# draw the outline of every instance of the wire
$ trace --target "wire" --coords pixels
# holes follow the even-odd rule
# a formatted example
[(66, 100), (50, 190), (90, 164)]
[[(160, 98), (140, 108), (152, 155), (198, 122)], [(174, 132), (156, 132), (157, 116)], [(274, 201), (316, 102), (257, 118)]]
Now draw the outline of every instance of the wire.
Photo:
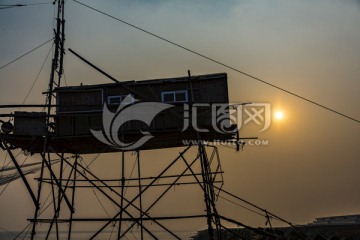
[[(1, 196), (5, 191), (11, 182), (9, 182), (5, 185), (4, 189), (0, 192), (0, 198)], [(26, 156), (25, 160), (24, 160), (20, 166), (21, 167), (24, 165), (29, 157), (30, 156)], [(20, 154), (24, 151), (22, 151), (18, 153), (15, 157), (15, 158)]]
[(39, 5), (43, 5), (52, 3), (52, 4), (55, 2), (46, 2), (44, 3), (38, 3), (22, 4), (0, 4), (0, 10), (5, 9), (19, 7), (32, 6)]
[[(94, 189), (95, 188), (91, 188), (97, 200), (108, 217), (110, 218), (110, 216), (102, 202), (99, 198)], [(99, 157), (101, 153), (100, 154), (96, 156), (94, 160), (88, 165), (87, 163), (86, 165), (86, 162), (82, 160), (82, 158), (80, 159), (80, 163), (81, 163), (85, 164), (85, 167), (90, 173), (91, 171), (90, 167), (89, 169), (90, 164), (94, 161)], [(113, 231), (115, 227), (118, 229), (118, 227), (115, 223), (115, 226), (114, 224), (111, 232), (109, 240), (111, 238)], [(115, 209), (116, 210), (118, 209), (113, 205), (112, 201), (111, 204)], [(125, 236), (124, 237), (125, 239), (129, 239)], [(131, 232), (134, 237), (135, 237), (133, 233)]]
[(14, 236), (16, 236), (14, 233), (0, 226), (1, 229), (6, 232)]
[(0, 7), (0, 10), (12, 8), (16, 7), (18, 6), (10, 6), (6, 7)]
[(30, 226), (25, 233), (22, 239), (23, 240), (27, 237), (27, 235), (29, 232), (31, 228)]
[[(13, 162), (10, 160), (9, 161), (5, 166), (2, 166), (4, 167), (0, 169), (0, 171), (2, 171), (7, 167), (8, 167), (9, 164)], [(24, 154), (25, 152), (26, 151), (21, 151), (14, 157), (17, 158), (20, 154)], [(23, 167), (23, 163), (22, 165), (19, 167)], [(27, 144), (26, 148), (28, 146)], [(5, 159), (6, 161), (6, 158)]]
[(63, 71), (64, 80), (66, 88), (68, 86), (66, 76), (65, 71)]
[[(15, 167), (4, 167), (0, 169), (0, 172), (11, 171), (17, 168)], [(21, 167), (24, 168), (31, 166), (35, 166), (40, 164), (43, 162), (34, 162), (36, 163), (31, 163), (25, 164)]]
[[(131, 171), (129, 179), (131, 179), (136, 165), (136, 161), (134, 161), (134, 164)], [(124, 197), (126, 193), (129, 185), (131, 183), (128, 181), (125, 187), (124, 195)]]
[(80, 2), (76, 0), (72, 0), (75, 2), (86, 7), (95, 11), (111, 18), (129, 26), (150, 35), (161, 40), (178, 47), (189, 52), (199, 56), (208, 60), (215, 63), (232, 70), (255, 80), (272, 87), (289, 94), (310, 103), (327, 110), (358, 123), (360, 123), (360, 120), (356, 119), (338, 111), (326, 106), (304, 97), (300, 96), (300, 95), (288, 90), (261, 79), (253, 75), (226, 64), (214, 59), (196, 51), (190, 49), (180, 44), (160, 36), (149, 31), (134, 25), (128, 22), (113, 16), (109, 14), (90, 6)]
[(32, 90), (40, 75), (47, 60), (50, 54), (52, 49), (53, 49), (54, 44), (52, 44), (52, 45), (40, 69), (33, 83), (26, 96), (21, 104), (21, 107), (20, 106), (18, 110), (22, 109), (21, 108), (23, 104), (24, 105)]
[[(305, 235), (301, 229), (300, 229), (293, 223), (280, 217), (279, 216), (267, 211), (267, 210), (260, 207), (244, 199), (229, 192), (223, 189), (220, 190), (218, 187), (214, 186), (214, 187), (218, 189), (222, 192), (242, 202), (247, 204), (252, 207), (261, 211), (265, 213), (265, 217), (267, 218), (270, 217), (275, 220), (277, 220), (283, 222), (287, 224), (302, 234), (304, 234)], [(248, 209), (246, 207), (242, 206), (241, 207)], [(226, 200), (233, 202), (232, 201), (228, 199), (227, 199)], [(255, 213), (259, 214), (258, 212)], [(235, 202), (232, 203), (236, 204), (235, 203)], [(219, 197), (221, 197), (220, 195)], [(250, 210), (249, 208), (248, 210)]]
[(51, 38), (51, 39), (43, 43), (31, 50), (20, 56), (6, 64), (1, 67), (0, 66), (0, 70), (13, 63), (25, 56), (36, 50), (46, 44), (53, 40), (55, 38)]
[(26, 6), (41, 5), (53, 3), (52, 4), (55, 2), (45, 2), (43, 3), (37, 3), (21, 4), (0, 4), (1, 7), (21, 7)]
[(218, 197), (220, 198), (234, 204), (235, 205), (236, 205), (242, 208), (254, 213), (263, 217), (265, 217), (267, 216), (256, 211), (244, 206), (233, 201), (227, 198), (220, 196)]
[(37, 3), (24, 4), (24, 6), (32, 6), (39, 5), (54, 4), (55, 2), (56, 1), (51, 1), (51, 2)]
[[(40, 209), (40, 212), (38, 216), (39, 218), (45, 210), (46, 212), (46, 210), (53, 202), (53, 200), (51, 200), (51, 202), (46, 206), (45, 207), (46, 203), (51, 195), (52, 192), (50, 191), (48, 195), (45, 200)], [(23, 228), (13, 240), (16, 240), (24, 231), (30, 227), (32, 223), (31, 222), (24, 228)], [(65, 166), (64, 170), (65, 172), (65, 170), (67, 166)], [(58, 196), (57, 194), (55, 198), (59, 197)], [(28, 231), (24, 234), (26, 235)]]
[(20, 237), (22, 233), (30, 227), (32, 223), (29, 223), (26, 227), (22, 229), (23, 230), (19, 232), (18, 235), (14, 236), (16, 237), (12, 239), (14, 240), (18, 239), (18, 237)]
[[(4, 159), (2, 168), (0, 170), (0, 179), (3, 175), (3, 169), (5, 169), (6, 160), (7, 160), (8, 153), (6, 151), (5, 158)], [(6, 167), (8, 165), (7, 163)], [(10, 159), (9, 161), (11, 161)]]
[(8, 187), (10, 183), (11, 182), (7, 183), (3, 189), (0, 193), (0, 198), (1, 196), (5, 191)]
[[(105, 207), (102, 203), (102, 202), (99, 198), (94, 189), (95, 188), (91, 188), (96, 198), (104, 211), (109, 218), (110, 218), (110, 216)], [(91, 171), (89, 167), (86, 163), (81, 157), (80, 159), (80, 163), (81, 163), (85, 164), (86, 168), (90, 171)], [(74, 173), (74, 174), (78, 174), (79, 175), (78, 173)]]

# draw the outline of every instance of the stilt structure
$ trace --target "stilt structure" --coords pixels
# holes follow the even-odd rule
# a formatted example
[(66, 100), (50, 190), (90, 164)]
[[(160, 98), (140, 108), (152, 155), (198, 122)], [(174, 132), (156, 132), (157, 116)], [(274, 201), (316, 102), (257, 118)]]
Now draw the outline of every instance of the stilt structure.
[[(13, 130), (0, 133), (0, 147), (9, 154), (21, 177), (31, 197), (35, 209), (33, 218), (29, 219), (32, 224), (31, 239), (38, 239), (37, 231), (39, 224), (48, 226), (45, 239), (55, 235), (55, 239), (63, 239), (64, 225), (67, 229), (67, 239), (73, 239), (74, 222), (101, 222), (102, 226), (94, 230), (90, 239), (95, 239), (108, 227), (112, 225), (117, 228), (117, 239), (125, 238), (134, 228), (140, 228), (139, 233), (141, 239), (161, 239), (149, 227), (149, 221), (175, 239), (182, 239), (163, 222), (167, 220), (203, 218), (206, 222), (210, 240), (221, 239), (222, 225), (216, 207), (217, 194), (223, 183), (222, 171), (217, 147), (207, 145), (206, 141), (225, 140), (230, 140), (234, 138), (234, 134), (220, 134), (214, 131), (199, 133), (193, 128), (187, 131), (173, 130), (167, 130), (159, 133), (154, 130), (154, 136), (162, 139), (153, 141), (136, 150), (137, 178), (126, 178), (126, 153), (135, 149), (127, 150), (107, 146), (93, 137), (84, 136), (78, 132), (85, 123), (100, 116), (93, 113), (70, 113), (66, 111), (75, 106), (61, 105), (63, 98), (57, 96), (71, 92), (78, 92), (82, 89), (62, 88), (61, 83), (63, 68), (65, 33), (64, 0), (55, 1), (57, 13), (54, 43), (55, 48), (49, 84), (46, 96), (45, 113), (37, 113), (15, 112), (14, 134), (10, 134)], [(146, 82), (148, 84), (168, 84), (179, 86), (187, 86), (186, 90), (161, 92), (161, 98), (154, 99), (165, 103), (169, 97), (171, 103), (182, 102), (189, 102), (188, 113), (181, 108), (180, 120), (194, 116), (192, 105), (198, 102), (193, 93), (207, 84), (215, 87), (215, 92), (223, 91), (223, 99), (213, 101), (228, 104), (226, 75), (222, 74), (193, 77), (189, 74), (188, 78), (171, 79)], [(149, 213), (169, 191), (177, 185), (198, 185), (203, 193), (205, 214), (196, 215), (152, 216)], [(121, 179), (105, 179), (94, 174), (82, 158), (83, 154), (104, 152), (116, 152), (121, 155)], [(118, 209), (117, 213), (106, 218), (78, 217), (75, 210), (77, 204), (81, 204), (81, 196), (77, 193), (80, 188), (87, 188), (97, 194), (102, 195), (102, 203), (108, 202)], [(144, 176), (142, 167), (140, 154), (147, 149), (158, 149), (183, 146), (183, 151), (154, 177)], [(39, 175), (37, 192), (32, 189), (13, 153), (18, 148), (41, 156), (41, 169)], [(119, 85), (102, 86), (107, 89), (120, 88), (137, 97), (145, 96), (140, 89), (142, 82), (137, 85), (133, 82), (121, 83), (95, 66), (90, 65), (113, 80)], [(144, 193), (151, 191), (155, 187), (164, 187), (163, 191), (149, 204), (144, 203)], [(68, 120), (73, 123), (71, 135), (79, 134), (78, 138), (66, 136), (59, 129), (64, 129), (64, 123)], [(95, 97), (90, 99), (80, 100), (80, 104), (88, 104), (90, 108), (97, 108), (91, 100), (96, 99), (96, 94), (89, 86), (84, 89)], [(44, 195), (44, 187), (49, 184), (51, 189), (51, 204), (45, 205), (48, 200)], [(138, 188), (138, 193), (132, 197), (126, 196), (126, 187)], [(139, 135), (129, 133), (121, 135), (122, 140), (131, 139)], [(109, 96), (109, 104), (113, 104), (118, 99), (123, 100), (121, 96)], [(174, 167), (179, 161), (184, 167), (180, 172), (173, 174), (179, 167)], [(185, 139), (195, 140), (186, 146), (180, 141)], [(208, 121), (207, 108), (202, 112), (204, 121)], [(195, 156), (189, 156), (190, 149), (197, 149)], [(76, 120), (80, 118), (80, 124), (76, 125)], [(54, 161), (58, 162), (58, 166), (53, 166)], [(165, 125), (164, 129), (170, 129), (169, 125)], [(216, 81), (209, 84), (205, 81)], [(25, 127), (26, 123), (32, 127)], [(109, 95), (111, 90), (106, 90)], [(175, 111), (175, 115), (180, 113)], [(81, 105), (76, 107), (85, 107)]]

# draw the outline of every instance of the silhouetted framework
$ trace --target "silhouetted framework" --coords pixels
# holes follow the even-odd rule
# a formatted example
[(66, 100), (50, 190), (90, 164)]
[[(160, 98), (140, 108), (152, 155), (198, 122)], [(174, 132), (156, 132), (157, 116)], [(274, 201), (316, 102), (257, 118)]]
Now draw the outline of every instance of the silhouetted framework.
[[(101, 125), (102, 106), (105, 102), (112, 108), (118, 107), (126, 94), (143, 101), (154, 101), (173, 104), (182, 103), (206, 102), (228, 103), (226, 74), (210, 75), (175, 79), (117, 83), (111, 85), (65, 88), (61, 88), (65, 36), (64, 31), (64, 0), (57, 2), (57, 21), (55, 32), (55, 49), (45, 107), (45, 113), (19, 112), (9, 116), (15, 119), (14, 126), (3, 121), (0, 147), (9, 154), (25, 185), (35, 206), (34, 217), (28, 220), (32, 223), (31, 240), (37, 236), (37, 227), (39, 223), (48, 225), (45, 240), (55, 233), (56, 239), (60, 238), (60, 231), (67, 227), (67, 239), (72, 239), (73, 223), (78, 222), (104, 222), (103, 226), (96, 230), (89, 239), (94, 239), (110, 225), (115, 223), (118, 230), (117, 238), (121, 239), (135, 228), (140, 227), (141, 240), (149, 236), (153, 239), (160, 239), (149, 228), (147, 223), (151, 222), (176, 239), (181, 239), (165, 225), (164, 220), (206, 218), (210, 239), (221, 239), (221, 227), (215, 204), (216, 200), (215, 183), (221, 188), (223, 181), (219, 155), (216, 147), (207, 147), (202, 140), (233, 139), (233, 134), (218, 134), (213, 130), (200, 136), (193, 128), (183, 133), (179, 130), (184, 127), (181, 120), (186, 116), (191, 117), (191, 109), (186, 113), (183, 109), (178, 107), (153, 121), (152, 132), (156, 137), (161, 137), (158, 143), (154, 142), (143, 149), (156, 149), (179, 146), (182, 139), (198, 139), (198, 145), (189, 145), (155, 177), (142, 177), (140, 149), (136, 149), (138, 170), (136, 178), (125, 179), (125, 152), (103, 145), (90, 135), (91, 123), (96, 123), (95, 129), (99, 129)], [(152, 216), (148, 213), (173, 188), (178, 185), (195, 185), (199, 185), (203, 192), (205, 205), (205, 215), (165, 216)], [(77, 217), (74, 206), (84, 200), (76, 194), (79, 188), (88, 188), (100, 195), (109, 202), (118, 208), (118, 212), (113, 216), (106, 218)], [(119, 151), (121, 155), (121, 179), (104, 179), (96, 176), (82, 160), (81, 154)], [(13, 153), (17, 149), (40, 155), (42, 159), (37, 194), (32, 189)], [(146, 205), (143, 200), (144, 194), (155, 187), (162, 187), (163, 191), (158, 196), (150, 205)], [(123, 139), (131, 138), (132, 130), (141, 129), (141, 126), (130, 125), (127, 129), (121, 130)], [(208, 111), (204, 111), (200, 121), (202, 127), (211, 125)], [(50, 204), (46, 205), (48, 199), (44, 195), (44, 185), (51, 185)], [(138, 189), (138, 193), (132, 197), (127, 197), (125, 189), (129, 187)], [(174, 166), (182, 161), (184, 169), (177, 174), (173, 174)], [(197, 155), (192, 158), (186, 155), (191, 148), (197, 148)], [(204, 89), (208, 89), (208, 95), (202, 94)], [(58, 161), (60, 166), (54, 167), (53, 163)], [(57, 111), (53, 113), (54, 105)], [(193, 97), (196, 90), (196, 98)], [(211, 99), (206, 98), (212, 95)]]
[[(69, 158), (65, 158), (60, 152), (55, 154), (61, 161), (62, 166), (60, 172), (57, 176), (51, 174), (49, 178), (39, 179), (40, 183), (52, 185), (58, 197), (55, 198), (53, 214), (52, 218), (46, 218), (28, 219), (34, 223), (38, 223), (49, 224), (48, 237), (53, 229), (57, 234), (59, 224), (68, 224), (68, 235), (70, 240), (72, 224), (74, 222), (104, 222), (103, 226), (93, 233), (90, 239), (94, 239), (108, 227), (115, 223), (118, 223), (118, 229), (119, 239), (123, 237), (135, 228), (140, 227), (142, 240), (145, 235), (150, 236), (154, 239), (160, 239), (149, 228), (149, 221), (156, 225), (175, 239), (182, 239), (168, 228), (164, 222), (166, 220), (186, 219), (197, 218), (204, 218), (208, 219), (209, 229), (209, 235), (214, 239), (221, 239), (219, 216), (217, 215), (215, 203), (216, 199), (215, 191), (209, 194), (215, 184), (221, 187), (223, 180), (221, 167), (217, 148), (212, 146), (208, 146), (208, 152), (205, 145), (201, 144), (197, 146), (188, 146), (160, 172), (157, 176), (145, 177), (141, 175), (141, 164), (140, 151), (136, 151), (137, 176), (129, 179), (122, 178), (120, 179), (101, 179), (95, 175), (81, 159), (77, 154)], [(151, 216), (149, 213), (166, 195), (170, 190), (179, 185), (198, 185), (203, 191), (206, 204), (206, 214), (201, 215)], [(80, 188), (90, 188), (104, 197), (105, 201), (115, 205), (120, 210), (115, 215), (107, 218), (76, 218), (74, 215), (74, 210), (79, 201), (75, 201), (76, 189)], [(149, 204), (145, 206), (142, 199), (143, 195), (155, 187), (160, 187), (164, 190)], [(123, 189), (129, 187), (138, 188), (138, 194), (130, 198), (125, 196)], [(198, 153), (192, 158), (188, 151), (192, 148), (198, 148)], [(71, 168), (70, 173), (65, 177), (62, 170), (67, 166)], [(179, 172), (178, 174), (173, 174), (175, 164)], [(44, 157), (44, 163), (49, 160)], [(179, 170), (179, 164), (184, 166)], [(61, 175), (61, 179), (56, 177)], [(138, 212), (138, 214), (133, 214), (133, 212)], [(203, 170), (198, 171), (199, 167)]]
[[(119, 83), (83, 86), (61, 87), (55, 88), (50, 96), (56, 97), (56, 104), (47, 106), (49, 115), (43, 112), (15, 112), (13, 133), (2, 136), (7, 142), (31, 153), (43, 153), (45, 141), (43, 136), (47, 134), (46, 145), (58, 152), (66, 152), (76, 154), (88, 154), (110, 152), (121, 152), (120, 148), (111, 147), (95, 138), (92, 131), (102, 131), (105, 136), (121, 133), (126, 143), (135, 142), (143, 136), (142, 130), (154, 136), (139, 147), (139, 150), (180, 147), (184, 145), (183, 141), (196, 140), (200, 139), (208, 141), (232, 141), (237, 133), (233, 131), (221, 131), (225, 125), (229, 129), (236, 129), (236, 125), (230, 125), (227, 111), (222, 111), (222, 120), (213, 122), (220, 107), (229, 108), (227, 78), (225, 73), (204, 75), (140, 81), (130, 81)], [(104, 109), (109, 110), (114, 116), (112, 120), (126, 118), (121, 113), (131, 114), (133, 118), (123, 124), (119, 129), (110, 128), (110, 133), (103, 130), (107, 122), (103, 120), (104, 116)], [(151, 124), (146, 124), (140, 120), (154, 114)], [(158, 108), (165, 105), (169, 107), (155, 114)], [(138, 110), (131, 110), (127, 105), (135, 105)], [(52, 101), (52, 98), (48, 98), (48, 102)]]
[[(96, 176), (85, 163), (79, 153), (59, 152), (48, 141), (54, 130), (52, 129), (53, 123), (49, 121), (46, 135), (40, 130), (45, 123), (42, 115), (33, 118), (25, 113), (21, 113), (17, 122), (32, 122), (33, 126), (40, 127), (34, 130), (15, 125), (14, 134), (20, 132), (36, 139), (41, 139), (45, 150), (40, 154), (42, 161), (41, 171), (38, 179), (38, 190), (36, 195), (32, 189), (12, 152), (20, 147), (11, 142), (11, 134), (1, 133), (1, 148), (7, 151), (23, 180), (35, 205), (35, 213), (33, 218), (28, 220), (33, 224), (32, 239), (36, 236), (36, 230), (39, 223), (48, 225), (46, 239), (55, 234), (56, 238), (60, 239), (59, 231), (64, 231), (64, 226), (67, 226), (68, 239), (71, 239), (74, 222), (104, 222), (103, 226), (96, 230), (89, 239), (94, 239), (106, 229), (115, 223), (118, 230), (118, 240), (124, 237), (140, 226), (141, 240), (149, 236), (153, 239), (161, 239), (147, 226), (150, 221), (176, 239), (181, 238), (166, 226), (165, 220), (201, 218), (206, 219), (210, 239), (221, 239), (221, 231), (222, 227), (216, 206), (217, 195), (223, 184), (222, 172), (218, 150), (215, 146), (209, 146), (201, 139), (201, 135), (197, 134), (197, 140), (196, 145), (190, 141), (188, 146), (183, 146), (184, 150), (157, 175), (151, 177), (142, 175), (140, 152), (144, 150), (136, 149), (137, 163), (137, 178), (125, 179), (125, 151), (120, 151), (121, 157), (121, 179), (106, 179)], [(203, 193), (206, 214), (165, 216), (152, 216), (148, 213), (163, 199), (171, 189), (179, 185), (198, 185)], [(104, 218), (78, 217), (75, 212), (76, 206), (85, 200), (77, 196), (77, 189), (88, 189), (99, 194), (111, 204), (118, 208), (118, 214)], [(143, 195), (155, 188), (159, 189), (160, 187), (164, 189), (151, 204), (144, 204)], [(51, 191), (50, 199), (52, 203), (45, 206), (47, 200), (43, 192), (46, 185), (50, 185)], [(135, 188), (139, 190), (135, 196), (129, 197), (125, 194), (127, 188)], [(189, 156), (190, 149), (196, 149), (197, 154), (193, 157)], [(184, 169), (174, 175), (174, 171), (178, 171), (180, 162)], [(59, 166), (54, 167), (52, 163), (59, 162)], [(21, 139), (20, 134), (16, 138)]]
[[(222, 127), (212, 122), (212, 108), (208, 103), (229, 105), (228, 96), (227, 77), (225, 73), (196, 76), (191, 76), (189, 72), (187, 77), (141, 81), (121, 82), (112, 77), (71, 50), (74, 54), (101, 73), (105, 75), (115, 82), (111, 84), (71, 87), (62, 87), (61, 82), (63, 71), (64, 44), (65, 40), (64, 0), (56, 0), (57, 13), (54, 43), (55, 48), (49, 85), (46, 93), (46, 105), (30, 105), (21, 107), (44, 107), (44, 112), (17, 112), (0, 116), (14, 118), (14, 124), (1, 120), (0, 148), (7, 152), (26, 187), (35, 207), (34, 216), (28, 220), (32, 223), (31, 239), (37, 238), (38, 225), (47, 226), (46, 239), (55, 234), (56, 239), (60, 239), (60, 233), (67, 229), (67, 238), (71, 240), (75, 223), (81, 222), (88, 223), (93, 222), (102, 223), (101, 227), (95, 229), (89, 239), (95, 239), (108, 228), (112, 226), (117, 227), (117, 239), (123, 239), (135, 229), (140, 228), (140, 239), (161, 239), (149, 226), (150, 222), (175, 239), (182, 239), (166, 225), (166, 221), (199, 218), (206, 220), (209, 240), (222, 239), (222, 230), (231, 231), (222, 224), (222, 220), (240, 225), (261, 234), (262, 232), (220, 215), (216, 207), (216, 202), (223, 185), (223, 173), (217, 147), (208, 145), (208, 141), (238, 141), (238, 133), (222, 133), (217, 130)], [(132, 123), (116, 130), (116, 134), (123, 140), (131, 142), (139, 138), (139, 130), (149, 130), (154, 138), (140, 147), (127, 151), (101, 143), (90, 133), (90, 129), (101, 130), (104, 124), (102, 117), (104, 111), (102, 106), (106, 103), (111, 111), (116, 111), (125, 99), (137, 99), (143, 102), (155, 102), (171, 104), (175, 107), (155, 117), (147, 129), (139, 123)], [(203, 214), (162, 216), (153, 216), (149, 212), (163, 200), (170, 190), (179, 185), (197, 185), (202, 192), (205, 206)], [(81, 155), (114, 152), (121, 155), (121, 178), (111, 179), (97, 176), (83, 159)], [(154, 176), (144, 176), (141, 161), (141, 153), (149, 149), (157, 150), (182, 146), (182, 151)], [(87, 200), (78, 193), (80, 189), (86, 189), (94, 193), (100, 204), (111, 204), (117, 209), (116, 214), (111, 215), (107, 213), (108, 217), (98, 217), (80, 216), (76, 214), (76, 206)], [(17, 149), (41, 156), (41, 169), (39, 174), (37, 191), (33, 190), (14, 153)], [(128, 178), (125, 170), (126, 156), (133, 151), (136, 155), (137, 176)], [(188, 123), (184, 123), (184, 119), (197, 119), (197, 127), (209, 131), (200, 131), (194, 126)], [(153, 193), (153, 200), (144, 201), (144, 194), (149, 192)], [(125, 191), (129, 188), (137, 190), (136, 194), (132, 196)], [(50, 186), (50, 194), (45, 198), (44, 186)], [(226, 127), (237, 127), (230, 125), (229, 116), (225, 114)], [(197, 117), (192, 107), (197, 104), (202, 104), (202, 109), (196, 108)], [(186, 145), (182, 140), (196, 140)], [(265, 233), (264, 236), (273, 236)], [(98, 194), (102, 196), (100, 201)]]

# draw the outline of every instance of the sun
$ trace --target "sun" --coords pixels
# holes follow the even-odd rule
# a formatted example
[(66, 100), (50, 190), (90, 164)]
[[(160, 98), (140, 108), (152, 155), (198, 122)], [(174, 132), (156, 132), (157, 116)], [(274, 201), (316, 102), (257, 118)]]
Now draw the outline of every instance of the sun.
[(283, 119), (284, 116), (283, 112), (279, 111), (278, 110), (275, 114), (275, 118), (279, 120)]

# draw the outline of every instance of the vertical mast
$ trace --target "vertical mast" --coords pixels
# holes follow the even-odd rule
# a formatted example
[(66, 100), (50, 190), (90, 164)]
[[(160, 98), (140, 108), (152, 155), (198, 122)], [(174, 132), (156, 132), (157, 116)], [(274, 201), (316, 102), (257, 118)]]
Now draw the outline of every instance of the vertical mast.
[(53, 92), (55, 87), (59, 87), (61, 84), (61, 79), (63, 72), (63, 58), (65, 53), (64, 48), (65, 35), (64, 30), (65, 30), (64, 7), (64, 0), (57, 0), (57, 12), (56, 25), (56, 29), (54, 29), (55, 34), (54, 43), (55, 47), (54, 58), (53, 56), (51, 71), (49, 85), (47, 94), (46, 103), (48, 107), (47, 111), (49, 116), (51, 112), (51, 106), (53, 102), (53, 98), (55, 97)]
[[(46, 98), (47, 112), (46, 125), (47, 123), (47, 132), (45, 136), (44, 143), (42, 164), (40, 176), (39, 180), (38, 191), (36, 202), (37, 208), (36, 206), (34, 217), (31, 235), (31, 240), (35, 239), (36, 231), (36, 227), (39, 214), (39, 210), (42, 186), (42, 182), (45, 166), (45, 157), (47, 152), (49, 153), (48, 145), (49, 131), (51, 130), (50, 125), (50, 118), (52, 104), (55, 97), (54, 92), (54, 87), (59, 87), (61, 83), (61, 79), (63, 71), (63, 65), (64, 47), (65, 35), (64, 31), (65, 27), (64, 12), (64, 0), (55, 0), (54, 4), (57, 4), (57, 8), (56, 27), (54, 30), (55, 35), (54, 40), (55, 49), (51, 68), (50, 79)], [(49, 171), (51, 171), (50, 155), (48, 154), (49, 158)], [(58, 234), (57, 219), (56, 221), (56, 229), (57, 237), (58, 239)], [(55, 200), (53, 197), (53, 202), (55, 210), (56, 210)], [(51, 176), (51, 182), (53, 177)]]

